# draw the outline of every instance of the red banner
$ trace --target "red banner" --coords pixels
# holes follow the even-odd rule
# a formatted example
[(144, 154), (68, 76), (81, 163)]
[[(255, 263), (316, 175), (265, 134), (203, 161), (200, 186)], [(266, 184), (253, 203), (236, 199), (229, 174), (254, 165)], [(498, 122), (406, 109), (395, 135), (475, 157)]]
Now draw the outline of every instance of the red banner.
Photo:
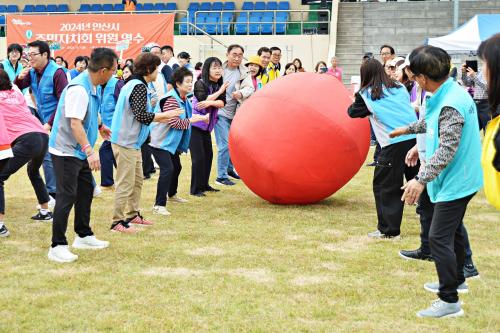
[[(150, 42), (154, 42), (163, 45), (173, 45), (174, 14), (89, 14), (67, 15), (8, 15), (7, 16), (7, 44), (16, 43), (23, 45), (35, 40), (42, 40), (50, 42), (54, 56), (61, 55), (71, 64), (77, 55), (90, 55), (92, 48), (106, 47), (118, 50), (126, 48), (123, 52), (123, 59), (134, 58), (141, 52), (141, 48)], [(117, 51), (118, 56), (121, 51)]]

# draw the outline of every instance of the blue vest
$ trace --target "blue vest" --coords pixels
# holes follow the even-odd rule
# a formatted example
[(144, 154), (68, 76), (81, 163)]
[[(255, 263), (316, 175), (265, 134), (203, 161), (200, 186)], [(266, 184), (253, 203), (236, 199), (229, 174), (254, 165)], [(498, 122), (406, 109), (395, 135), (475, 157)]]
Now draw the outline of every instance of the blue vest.
[(95, 92), (87, 71), (86, 71), (70, 82), (61, 95), (49, 140), (49, 146), (63, 153), (72, 155), (84, 161), (87, 157), (85, 153), (81, 151), (81, 145), (77, 143), (71, 128), (71, 118), (66, 118), (65, 105), (65, 99), (68, 88), (77, 85), (84, 87), (89, 97), (89, 102), (87, 108), (87, 112), (83, 121), (83, 126), (89, 142), (92, 148), (97, 140), (98, 128), (98, 115), (101, 102), (100, 96)]
[(69, 71), (70, 75), (70, 78), (73, 79), (81, 74), (81, 73), (76, 70), (77, 69), (73, 69)]
[[(177, 129), (171, 128), (167, 123), (156, 123), (151, 125), (151, 146), (160, 149), (168, 151), (174, 155), (177, 151), (186, 152), (188, 151), (191, 133), (191, 126), (186, 130)], [(180, 115), (180, 119), (187, 119), (192, 117), (192, 107), (191, 102), (188, 98), (184, 101), (179, 97), (175, 89), (171, 89), (162, 99), (162, 101), (168, 98), (175, 98), (180, 107), (186, 111)], [(161, 113), (160, 104), (164, 104), (159, 102), (158, 102), (155, 109), (155, 113)]]
[(382, 147), (416, 138), (416, 135), (405, 135), (390, 139), (388, 134), (398, 127), (404, 127), (409, 124), (417, 121), (416, 113), (410, 103), (410, 97), (405, 87), (401, 85), (399, 88), (383, 88), (384, 96), (377, 100), (372, 100), (370, 88), (361, 90), (361, 95), (367, 107), (372, 114), (369, 118), (378, 142)]
[(114, 110), (115, 110), (116, 102), (114, 95), (115, 90), (118, 79), (114, 77), (112, 77), (107, 83), (103, 91), (101, 86), (98, 87), (98, 93), (101, 97), (102, 101), (100, 110), (101, 118), (102, 122), (106, 127), (111, 128)]
[[(134, 87), (139, 84), (145, 84), (138, 79), (133, 79), (125, 84), (125, 85), (121, 90), (113, 115), (111, 126), (111, 130), (112, 132), (110, 141), (115, 144), (128, 148), (140, 149), (142, 145), (146, 140), (150, 131), (150, 127), (136, 120), (130, 107), (129, 98)], [(147, 108), (148, 113), (152, 111), (149, 95), (148, 93)]]
[(427, 101), (425, 120), (427, 128), (426, 137), (426, 157), (427, 161), (434, 155), (439, 145), (439, 116), (443, 107), (451, 107), (457, 110), (464, 119), (464, 123), (460, 143), (453, 159), (435, 179), (427, 184), (428, 193), (432, 202), (445, 202), (460, 199), (477, 192), (483, 186), (483, 177), (480, 163), (481, 159), (481, 144), (476, 106), (470, 95), (450, 77)]
[(38, 84), (36, 72), (33, 67), (30, 71), (31, 85), (32, 91), (36, 98), (37, 110), (42, 119), (43, 123), (47, 123), (55, 110), (57, 109), (58, 103), (58, 99), (54, 93), (54, 89), (53, 78), (56, 71), (60, 67), (56, 65), (54, 61), (49, 61), (49, 62), (43, 73), (39, 83)]
[(2, 63), (4, 69), (7, 73), (11, 82), (13, 82), (18, 75), (22, 72), (23, 68), (23, 67), (20, 61), (18, 61), (17, 70), (15, 70), (11, 63), (8, 59), (5, 59)]

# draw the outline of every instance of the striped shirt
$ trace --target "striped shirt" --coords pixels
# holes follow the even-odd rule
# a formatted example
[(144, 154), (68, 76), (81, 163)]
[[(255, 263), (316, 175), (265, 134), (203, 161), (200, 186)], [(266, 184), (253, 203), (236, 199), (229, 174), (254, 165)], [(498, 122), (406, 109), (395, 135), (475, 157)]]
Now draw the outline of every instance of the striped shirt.
[[(167, 123), (170, 127), (176, 129), (185, 130), (189, 128), (190, 124), (190, 120), (188, 119), (182, 119), (178, 116), (176, 117), (170, 118)], [(175, 98), (171, 97), (168, 97), (164, 103), (162, 110), (163, 112), (172, 111), (176, 109), (181, 108), (180, 107)]]
[(488, 98), (487, 85), (484, 79), (481, 71), (480, 71), (473, 77), (468, 76), (466, 71), (462, 71), (462, 81), (466, 87), (474, 87), (474, 100), (487, 100)]

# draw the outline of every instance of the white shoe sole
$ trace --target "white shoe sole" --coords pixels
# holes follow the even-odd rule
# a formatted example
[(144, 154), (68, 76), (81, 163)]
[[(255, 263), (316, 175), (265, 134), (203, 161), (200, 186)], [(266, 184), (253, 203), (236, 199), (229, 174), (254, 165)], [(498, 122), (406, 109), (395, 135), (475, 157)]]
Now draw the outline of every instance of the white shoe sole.
[(482, 277), (479, 275), (475, 275), (477, 276), (474, 276), (466, 278), (467, 280), (474, 279), (479, 279)]
[(451, 318), (464, 316), (464, 312), (462, 308), (459, 312), (453, 313), (440, 317), (427, 317), (423, 316), (418, 313), (417, 312), (417, 317), (422, 318), (431, 318), (436, 319), (447, 318)]
[[(439, 290), (435, 290), (428, 287), (424, 285), (424, 289), (430, 292), (438, 294)], [(459, 291), (457, 288), (457, 292), (461, 294), (465, 294), (469, 292), (469, 290), (467, 289), (463, 290), (465, 289), (460, 289)]]
[(409, 257), (404, 256), (404, 255), (400, 253), (402, 252), (398, 252), (399, 255), (402, 259), (412, 261), (428, 262), (432, 262), (433, 261), (422, 259), (417, 259)]
[(154, 214), (159, 215), (165, 216), (169, 216), (172, 214), (170, 213), (166, 213), (168, 214), (157, 212), (158, 211), (153, 211)]
[(4, 237), (5, 238), (9, 236), (10, 234), (10, 233), (8, 230), (7, 232), (0, 234), (0, 237)]
[(78, 245), (73, 244), (72, 247), (72, 248), (76, 249), (87, 250), (95, 250), (104, 249), (109, 247), (109, 244), (100, 246), (92, 246), (84, 244)]
[(49, 253), (48, 255), (48, 259), (55, 262), (62, 263), (69, 263), (77, 260), (78, 258), (78, 257), (71, 259), (64, 260), (54, 256), (53, 255)]

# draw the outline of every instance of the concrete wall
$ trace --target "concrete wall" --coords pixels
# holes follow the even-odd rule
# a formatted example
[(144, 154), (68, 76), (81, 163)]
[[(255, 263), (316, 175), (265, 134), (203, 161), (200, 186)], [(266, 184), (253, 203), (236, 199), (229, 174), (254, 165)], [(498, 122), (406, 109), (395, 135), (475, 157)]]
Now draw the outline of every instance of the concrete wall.
[[(265, 46), (277, 46), (281, 48), (283, 53), (282, 60), (283, 65), (291, 61), (295, 58), (300, 58), (305, 69), (311, 72), (317, 61), (322, 60), (326, 61), (328, 56), (329, 42), (329, 35), (294, 35), (292, 36), (217, 36), (218, 40), (225, 45), (229, 45), (235, 43), (242, 45), (245, 49), (245, 57), (255, 54), (260, 47)], [(224, 60), (226, 52), (226, 48), (206, 36), (174, 36), (174, 48), (176, 54), (181, 51), (186, 51), (191, 55), (193, 63), (203, 60), (211, 56), (216, 56)], [(6, 38), (0, 38), (0, 59), (6, 58)]]

